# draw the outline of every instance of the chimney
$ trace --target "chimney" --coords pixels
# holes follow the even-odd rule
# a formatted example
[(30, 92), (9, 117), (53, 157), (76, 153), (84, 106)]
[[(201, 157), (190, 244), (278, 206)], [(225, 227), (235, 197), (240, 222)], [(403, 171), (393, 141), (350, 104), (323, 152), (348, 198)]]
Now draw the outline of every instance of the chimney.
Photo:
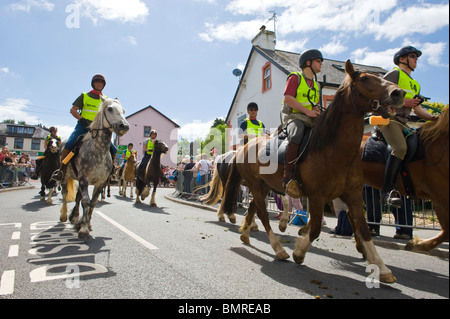
[(259, 33), (254, 37), (252, 41), (252, 45), (260, 47), (261, 49), (265, 49), (273, 51), (275, 50), (275, 46), (276, 42), (275, 32), (273, 31), (266, 30), (266, 26), (262, 26)]

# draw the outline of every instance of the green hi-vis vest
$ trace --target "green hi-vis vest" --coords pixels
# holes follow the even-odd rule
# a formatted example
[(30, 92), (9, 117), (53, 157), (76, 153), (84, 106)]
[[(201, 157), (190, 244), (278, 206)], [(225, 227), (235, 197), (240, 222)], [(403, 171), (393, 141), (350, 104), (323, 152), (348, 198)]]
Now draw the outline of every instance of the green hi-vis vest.
[(124, 159), (124, 161), (127, 161), (131, 155), (132, 153), (136, 153), (136, 151), (134, 150), (131, 151), (131, 153), (127, 147)]
[(248, 118), (246, 119), (247, 125), (247, 135), (253, 134), (257, 136), (256, 137), (260, 135), (263, 130), (263, 124), (261, 121), (257, 120), (259, 124), (260, 125), (257, 125), (253, 124), (251, 120)]
[[(318, 104), (320, 100), (319, 86), (315, 80), (313, 80), (314, 86), (311, 90), (303, 74), (298, 72), (293, 72), (287, 77), (294, 75), (298, 76), (300, 83), (297, 89), (296, 100), (303, 106), (309, 110), (312, 110), (313, 106), (311, 103)], [(302, 112), (292, 109), (292, 113), (300, 113)], [(307, 98), (309, 94), (309, 99)]]
[(399, 71), (399, 79), (397, 85), (401, 88), (405, 90), (407, 92), (404, 98), (405, 99), (413, 99), (415, 95), (419, 94), (420, 92), (420, 85), (416, 80), (412, 79), (409, 75), (399, 68), (393, 68)]
[[(90, 97), (87, 93), (83, 93), (83, 108), (80, 116), (90, 121), (93, 121), (96, 115), (97, 114), (102, 103), (102, 99), (95, 99)], [(106, 98), (106, 95), (102, 97)]]
[(152, 155), (153, 153), (154, 148), (154, 144), (149, 137), (147, 144), (147, 149), (150, 150), (145, 153)]

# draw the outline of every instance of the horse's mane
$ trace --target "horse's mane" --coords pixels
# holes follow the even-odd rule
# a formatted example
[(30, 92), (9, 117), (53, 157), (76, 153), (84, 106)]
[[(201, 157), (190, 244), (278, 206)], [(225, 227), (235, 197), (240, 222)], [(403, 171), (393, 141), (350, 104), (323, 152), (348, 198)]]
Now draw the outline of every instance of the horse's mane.
[(441, 137), (446, 136), (448, 137), (449, 133), (449, 110), (448, 106), (441, 115), (437, 121), (433, 122), (426, 123), (422, 128), (420, 135), (424, 142), (425, 143), (431, 143), (435, 141)]
[(316, 120), (310, 142), (310, 151), (319, 151), (328, 147), (333, 144), (337, 135), (337, 132), (341, 126), (342, 106), (350, 89), (350, 78), (348, 75), (339, 88), (332, 102), (329, 106)]
[(102, 103), (97, 114), (92, 122), (90, 127), (93, 128), (99, 128), (102, 124), (102, 120), (104, 109), (114, 102), (112, 101), (115, 101), (107, 97)]

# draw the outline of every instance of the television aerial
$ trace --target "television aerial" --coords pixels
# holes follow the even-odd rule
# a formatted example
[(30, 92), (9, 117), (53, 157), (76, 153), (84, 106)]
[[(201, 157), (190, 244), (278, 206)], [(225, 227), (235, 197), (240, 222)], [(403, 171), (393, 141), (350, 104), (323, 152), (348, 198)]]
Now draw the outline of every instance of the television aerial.
[(241, 70), (236, 68), (237, 69), (235, 69), (232, 71), (233, 75), (239, 78), (239, 81), (242, 74), (242, 71)]

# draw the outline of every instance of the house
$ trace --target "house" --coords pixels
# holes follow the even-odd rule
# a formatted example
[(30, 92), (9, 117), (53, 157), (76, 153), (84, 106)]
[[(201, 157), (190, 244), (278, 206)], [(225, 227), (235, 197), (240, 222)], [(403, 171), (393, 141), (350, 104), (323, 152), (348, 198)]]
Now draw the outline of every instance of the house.
[[(301, 72), (299, 65), (300, 54), (275, 49), (275, 32), (263, 28), (252, 41), (252, 48), (249, 56), (238, 87), (226, 118), (226, 122), (230, 124), (230, 128), (239, 128), (241, 123), (247, 118), (247, 105), (251, 102), (257, 103), (259, 107), (258, 119), (262, 121), (268, 130), (275, 129), (281, 124), (280, 112), (284, 95), (284, 91), (288, 75), (293, 72)], [(327, 107), (333, 101), (335, 93), (345, 77), (345, 62), (328, 59), (324, 59), (321, 72), (316, 76), (320, 86), (321, 105)], [(380, 67), (357, 64), (353, 64), (356, 70), (363, 70), (383, 76), (388, 71)], [(233, 135), (229, 137), (230, 149), (238, 143), (237, 130), (231, 130)], [(365, 133), (373, 129), (366, 124)]]
[(23, 153), (27, 153), (33, 161), (38, 157), (43, 155), (44, 151), (44, 143), (45, 139), (50, 133), (47, 129), (40, 126), (26, 125), (10, 123), (0, 123), (0, 148), (7, 146), (9, 150), (15, 152), (19, 155)]
[(130, 126), (128, 133), (118, 139), (119, 150), (118, 154), (119, 156), (129, 143), (133, 143), (134, 147), (138, 154), (138, 160), (141, 160), (144, 154), (145, 141), (150, 137), (150, 130), (156, 130), (158, 134), (157, 140), (158, 139), (166, 143), (169, 148), (168, 154), (164, 155), (161, 161), (161, 165), (176, 167), (177, 165), (177, 156), (178, 148), (177, 144), (178, 136), (178, 129), (181, 127), (152, 106), (148, 106), (135, 113), (131, 114), (126, 118)]

